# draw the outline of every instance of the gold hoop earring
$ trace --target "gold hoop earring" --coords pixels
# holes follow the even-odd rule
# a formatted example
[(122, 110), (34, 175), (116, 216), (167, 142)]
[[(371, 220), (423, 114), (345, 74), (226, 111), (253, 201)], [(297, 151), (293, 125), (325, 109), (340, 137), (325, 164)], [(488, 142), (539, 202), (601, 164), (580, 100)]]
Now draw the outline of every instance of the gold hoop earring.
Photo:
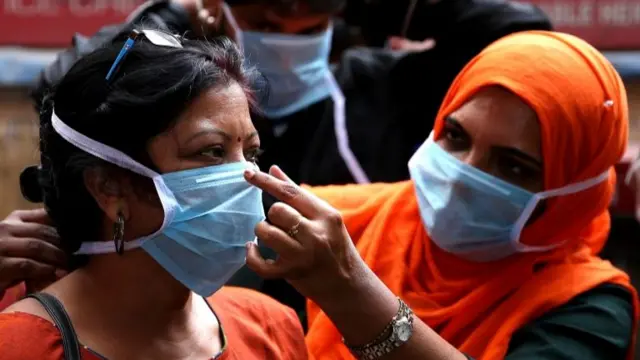
[(123, 214), (119, 211), (118, 216), (113, 228), (113, 239), (115, 248), (117, 254), (122, 255), (124, 251), (124, 226), (125, 222)]

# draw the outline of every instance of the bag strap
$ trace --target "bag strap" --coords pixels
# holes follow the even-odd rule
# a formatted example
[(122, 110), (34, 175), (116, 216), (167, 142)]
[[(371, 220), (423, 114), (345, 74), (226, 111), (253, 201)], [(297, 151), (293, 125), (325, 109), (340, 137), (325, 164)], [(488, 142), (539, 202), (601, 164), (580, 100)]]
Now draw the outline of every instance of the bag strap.
[(39, 293), (30, 294), (25, 297), (35, 299), (42, 305), (58, 328), (61, 334), (65, 360), (81, 360), (80, 346), (74, 328), (68, 315), (60, 301), (55, 297), (46, 293), (41, 292)]

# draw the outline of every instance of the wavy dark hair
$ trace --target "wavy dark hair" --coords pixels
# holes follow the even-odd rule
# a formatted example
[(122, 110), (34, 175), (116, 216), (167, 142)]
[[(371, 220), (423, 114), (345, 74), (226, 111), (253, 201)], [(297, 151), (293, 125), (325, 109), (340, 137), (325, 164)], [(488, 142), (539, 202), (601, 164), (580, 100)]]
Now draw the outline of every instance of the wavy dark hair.
[(83, 173), (88, 169), (113, 166), (89, 154), (66, 141), (52, 128), (51, 117), (53, 110), (68, 126), (97, 141), (117, 149), (150, 168), (155, 169), (148, 156), (146, 146), (151, 139), (169, 128), (194, 99), (207, 90), (236, 83), (243, 86), (251, 103), (253, 87), (258, 74), (253, 69), (245, 67), (243, 57), (233, 42), (223, 37), (211, 42), (181, 40), (183, 48), (156, 46), (144, 39), (137, 40), (112, 80), (107, 84), (105, 77), (127, 38), (124, 33), (116, 41), (85, 56), (78, 61), (44, 100), (40, 117), (40, 140), (41, 166), (38, 172), (25, 172), (21, 180), (26, 197), (34, 201), (42, 200), (62, 239), (64, 249), (70, 253), (77, 251), (83, 241), (95, 241), (100, 234), (104, 214), (85, 186)]

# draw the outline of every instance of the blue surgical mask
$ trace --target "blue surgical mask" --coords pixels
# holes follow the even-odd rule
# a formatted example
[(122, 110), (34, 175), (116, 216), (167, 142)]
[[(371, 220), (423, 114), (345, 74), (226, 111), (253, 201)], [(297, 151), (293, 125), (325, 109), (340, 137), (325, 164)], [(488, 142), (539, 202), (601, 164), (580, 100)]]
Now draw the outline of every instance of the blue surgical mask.
[(261, 109), (268, 118), (277, 119), (290, 115), (324, 99), (330, 97), (330, 89), (326, 80), (326, 74), (330, 73), (329, 60), (333, 30), (331, 25), (322, 33), (310, 35), (287, 34), (246, 31), (241, 30), (237, 24), (229, 8), (225, 3), (224, 8), (226, 19), (235, 32), (236, 42), (242, 50), (248, 62), (256, 67), (266, 79), (268, 84), (268, 91), (265, 101), (261, 104)]
[[(246, 162), (240, 162), (163, 174), (159, 174), (137, 162), (118, 150), (97, 142), (77, 132), (62, 122), (54, 113), (52, 119), (53, 128), (64, 138), (77, 147), (106, 161), (152, 179), (154, 183), (165, 214), (161, 228), (152, 235), (124, 243), (125, 250), (141, 247), (167, 271), (185, 286), (201, 296), (209, 296), (223, 286), (246, 262), (246, 242), (257, 241), (253, 231), (256, 224), (265, 218), (262, 202), (261, 190), (247, 183), (243, 175), (245, 170), (256, 165)], [(84, 242), (76, 254), (97, 254), (116, 252), (114, 242)]]
[(519, 252), (547, 251), (561, 244), (545, 246), (529, 246), (519, 241), (522, 230), (540, 201), (547, 198), (579, 192), (605, 181), (609, 175), (609, 170), (596, 177), (560, 188), (538, 193), (533, 193), (513, 185), (462, 162), (441, 148), (431, 137), (418, 149), (409, 162), (411, 178), (415, 186), (421, 216), (425, 227), (432, 241), (443, 250), (472, 261), (483, 262), (497, 260)]

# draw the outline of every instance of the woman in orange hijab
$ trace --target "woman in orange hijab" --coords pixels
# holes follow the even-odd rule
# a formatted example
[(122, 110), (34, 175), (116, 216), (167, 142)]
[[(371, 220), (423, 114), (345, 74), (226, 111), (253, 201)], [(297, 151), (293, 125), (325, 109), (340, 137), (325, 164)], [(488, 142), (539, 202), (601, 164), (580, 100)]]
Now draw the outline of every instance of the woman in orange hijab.
[[(316, 188), (312, 191), (342, 212), (344, 222), (363, 259), (378, 277), (415, 312), (416, 316), (463, 353), (481, 360), (514, 359), (623, 359), (632, 357), (634, 328), (638, 318), (637, 296), (626, 274), (597, 256), (605, 243), (609, 229), (609, 206), (616, 178), (613, 166), (622, 156), (628, 140), (628, 110), (624, 86), (611, 64), (594, 48), (574, 36), (551, 32), (524, 32), (509, 36), (492, 44), (466, 66), (453, 83), (441, 107), (432, 136), (418, 149), (409, 164), (412, 180), (404, 183), (342, 186)], [(310, 302), (307, 344), (315, 359), (354, 359), (330, 319)]]

